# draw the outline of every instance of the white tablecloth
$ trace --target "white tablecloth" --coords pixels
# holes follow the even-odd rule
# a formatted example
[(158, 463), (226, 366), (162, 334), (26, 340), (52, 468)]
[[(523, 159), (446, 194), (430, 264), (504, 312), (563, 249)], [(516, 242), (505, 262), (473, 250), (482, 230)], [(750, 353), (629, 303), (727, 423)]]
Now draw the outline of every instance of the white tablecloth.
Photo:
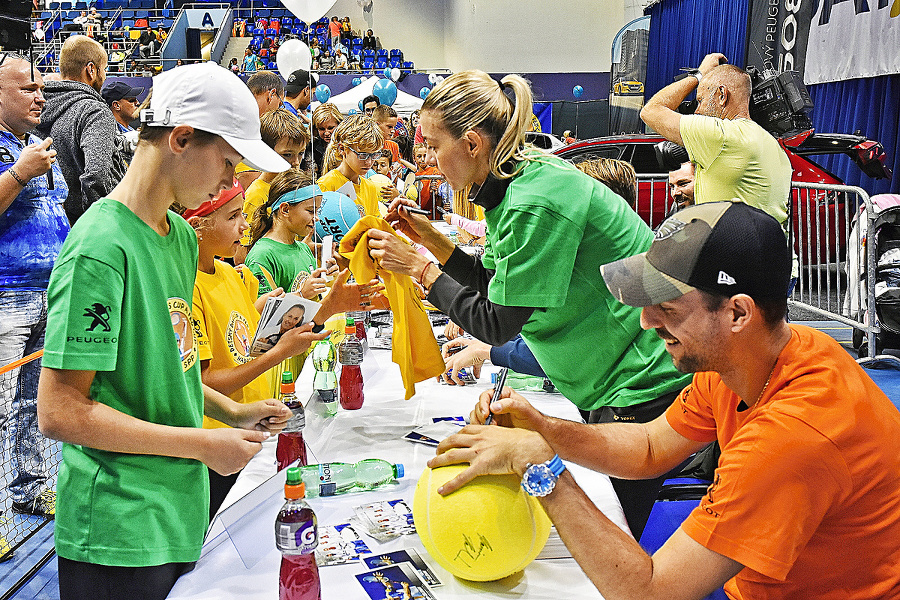
[[(365, 379), (365, 404), (359, 411), (341, 411), (334, 417), (325, 417), (318, 401), (307, 404), (307, 424), (304, 435), (309, 451), (308, 462), (354, 462), (367, 458), (380, 458), (405, 465), (406, 475), (400, 482), (377, 490), (309, 500), (321, 526), (347, 522), (355, 506), (403, 497), (411, 506), (416, 482), (435, 449), (401, 439), (411, 429), (432, 422), (432, 417), (470, 414), (480, 392), (491, 387), (490, 373), (493, 369), (488, 362), (478, 384), (463, 387), (447, 386), (431, 380), (417, 384), (415, 397), (405, 402), (398, 367), (390, 361), (390, 350), (371, 350), (362, 365)], [(261, 452), (245, 468), (209, 531), (202, 555), (193, 571), (181, 577), (168, 597), (174, 599), (203, 598), (220, 600), (229, 598), (274, 600), (277, 596), (280, 555), (274, 544), (274, 520), (283, 501), (284, 472), (275, 475), (275, 439), (266, 442)], [(365, 541), (374, 554), (415, 547), (445, 584), (432, 590), (439, 600), (448, 600), (477, 594), (489, 598), (559, 599), (562, 584), (568, 598), (597, 598), (601, 597), (572, 558), (537, 559), (521, 573), (496, 582), (476, 583), (456, 579), (428, 556), (417, 536), (409, 535), (381, 544), (366, 536)], [(367, 570), (363, 563), (320, 567), (323, 600), (364, 600), (368, 597), (353, 575)], [(627, 531), (624, 516), (607, 477), (570, 464), (573, 475), (604, 514)], [(535, 392), (525, 394), (543, 413), (578, 420), (577, 408), (560, 395)], [(302, 396), (311, 390), (312, 367), (308, 364), (298, 380), (297, 390)]]

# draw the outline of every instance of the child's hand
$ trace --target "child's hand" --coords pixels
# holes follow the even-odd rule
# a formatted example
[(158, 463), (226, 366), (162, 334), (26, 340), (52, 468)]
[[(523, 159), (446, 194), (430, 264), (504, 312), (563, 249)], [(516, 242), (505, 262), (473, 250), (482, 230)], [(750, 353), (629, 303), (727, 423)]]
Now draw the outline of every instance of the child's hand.
[(317, 268), (304, 280), (299, 291), (304, 298), (313, 299), (328, 291), (326, 280), (323, 275), (327, 270), (323, 268)]
[(325, 274), (328, 278), (332, 278), (336, 277), (339, 271), (336, 260), (332, 258), (323, 265), (325, 269)]
[(278, 349), (279, 352), (283, 352), (286, 358), (292, 357), (301, 354), (310, 348), (313, 343), (325, 338), (330, 334), (330, 331), (324, 331), (317, 333), (312, 332), (313, 323), (310, 322), (304, 325), (296, 327), (288, 331), (281, 336), (273, 349)]
[[(206, 444), (197, 458), (211, 469), (222, 475), (229, 475), (237, 472), (243, 468), (262, 447), (261, 443), (270, 437), (270, 433), (263, 431), (250, 431), (240, 428), (217, 428), (201, 430), (205, 433)], [(282, 404), (282, 408), (290, 412), (288, 408)], [(273, 408), (270, 413), (274, 412)]]
[(451, 224), (451, 213), (447, 212), (443, 212), (445, 213), (442, 216), (443, 220), (448, 224)]
[(258, 313), (262, 313), (266, 303), (269, 298), (277, 298), (283, 296), (284, 292), (283, 288), (279, 287), (271, 291), (262, 295), (255, 301), (254, 305)]
[(396, 187), (392, 185), (388, 186), (384, 186), (381, 190), (381, 195), (382, 199), (386, 201), (390, 201), (399, 196), (400, 194)]

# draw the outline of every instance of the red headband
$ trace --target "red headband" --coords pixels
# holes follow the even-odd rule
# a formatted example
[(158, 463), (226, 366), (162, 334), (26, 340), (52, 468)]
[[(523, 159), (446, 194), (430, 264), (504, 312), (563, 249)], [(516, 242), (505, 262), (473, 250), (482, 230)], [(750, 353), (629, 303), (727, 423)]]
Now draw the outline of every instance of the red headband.
[(232, 187), (222, 191), (211, 200), (204, 202), (197, 208), (185, 211), (182, 216), (186, 220), (195, 216), (200, 217), (204, 217), (208, 216), (226, 204), (238, 195), (244, 193), (244, 189), (238, 180), (234, 179)]

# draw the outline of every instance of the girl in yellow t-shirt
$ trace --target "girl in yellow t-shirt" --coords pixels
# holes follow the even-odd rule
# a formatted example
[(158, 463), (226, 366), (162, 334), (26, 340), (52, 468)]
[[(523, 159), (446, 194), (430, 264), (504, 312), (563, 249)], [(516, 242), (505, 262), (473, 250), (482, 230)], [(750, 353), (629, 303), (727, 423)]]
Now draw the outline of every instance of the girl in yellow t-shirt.
[[(184, 211), (183, 216), (197, 233), (199, 249), (198, 270), (193, 293), (192, 317), (202, 381), (207, 385), (240, 403), (249, 403), (272, 397), (267, 380), (262, 375), (286, 359), (303, 353), (315, 342), (326, 337), (330, 332), (312, 333), (316, 323), (321, 324), (332, 314), (346, 310), (363, 310), (359, 306), (366, 301), (359, 294), (373, 292), (368, 286), (347, 285), (348, 272), (339, 274), (332, 292), (324, 300), (314, 322), (285, 333), (270, 350), (255, 358), (250, 358), (250, 346), (260, 318), (261, 311), (269, 297), (282, 295), (283, 290), (278, 288), (257, 298), (258, 281), (248, 269), (238, 270), (215, 257), (229, 258), (235, 254), (241, 236), (248, 226), (242, 214), (243, 189), (235, 179), (234, 186), (194, 210)], [(210, 519), (215, 514), (238, 475), (222, 476), (210, 469)], [(204, 416), (204, 428), (227, 427), (222, 423)]]
[(317, 182), (323, 191), (339, 191), (352, 198), (363, 210), (365, 215), (380, 216), (378, 205), (381, 189), (365, 177), (377, 158), (381, 156), (381, 150), (384, 144), (383, 135), (373, 120), (364, 114), (356, 114), (344, 119), (333, 132), (325, 154), (323, 170), (327, 172)]

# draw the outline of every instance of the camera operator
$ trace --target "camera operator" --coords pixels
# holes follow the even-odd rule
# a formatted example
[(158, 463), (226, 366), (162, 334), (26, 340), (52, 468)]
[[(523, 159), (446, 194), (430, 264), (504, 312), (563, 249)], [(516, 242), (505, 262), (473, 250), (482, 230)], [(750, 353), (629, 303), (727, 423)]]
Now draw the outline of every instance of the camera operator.
[[(787, 156), (773, 136), (750, 118), (751, 78), (742, 69), (728, 64), (724, 54), (714, 53), (706, 56), (696, 71), (662, 89), (650, 99), (641, 111), (642, 120), (666, 139), (684, 146), (695, 169), (695, 200), (697, 204), (725, 198), (735, 198), (769, 213), (785, 228), (792, 170)], [(681, 115), (676, 109), (696, 87), (697, 107), (694, 115)]]

